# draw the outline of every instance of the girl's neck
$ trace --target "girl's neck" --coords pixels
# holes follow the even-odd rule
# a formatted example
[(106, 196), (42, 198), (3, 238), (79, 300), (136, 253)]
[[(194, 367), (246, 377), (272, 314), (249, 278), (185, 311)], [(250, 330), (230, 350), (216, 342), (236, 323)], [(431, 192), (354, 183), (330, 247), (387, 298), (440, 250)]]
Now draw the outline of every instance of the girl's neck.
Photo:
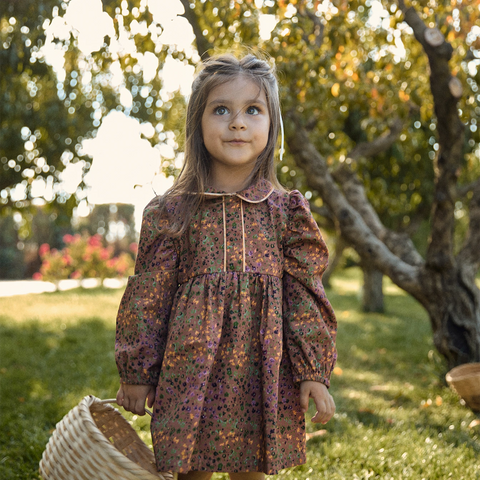
[(251, 178), (252, 169), (234, 169), (230, 168), (220, 169), (216, 168), (211, 173), (209, 185), (215, 189), (229, 193), (234, 193), (243, 190), (249, 186)]

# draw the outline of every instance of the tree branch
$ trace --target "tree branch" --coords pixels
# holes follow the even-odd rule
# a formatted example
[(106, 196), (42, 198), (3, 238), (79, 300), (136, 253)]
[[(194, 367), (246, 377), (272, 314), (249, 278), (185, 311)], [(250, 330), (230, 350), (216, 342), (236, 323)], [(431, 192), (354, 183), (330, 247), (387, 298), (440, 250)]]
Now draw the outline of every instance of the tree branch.
[(395, 232), (385, 227), (379, 218), (377, 213), (372, 206), (366, 195), (364, 186), (355, 173), (348, 166), (344, 165), (331, 174), (341, 186), (346, 198), (351, 206), (360, 214), (363, 220), (375, 236), (384, 243), (389, 249), (393, 253), (404, 262), (413, 266), (422, 266), (425, 262), (416, 249), (413, 243), (407, 234)]
[(323, 228), (327, 228), (331, 229), (335, 227), (335, 220), (330, 211), (325, 205), (319, 207), (314, 204), (310, 204), (310, 208), (312, 212), (316, 214), (325, 220), (323, 223)]
[(413, 29), (415, 37), (421, 44), (428, 57), (430, 68), (430, 83), (437, 120), (438, 139), (440, 146), (438, 155), (435, 161), (435, 191), (432, 214), (431, 235), (427, 252), (426, 261), (427, 266), (435, 270), (449, 270), (455, 265), (454, 252), (454, 240), (453, 236), (455, 220), (454, 215), (456, 195), (456, 184), (463, 154), (464, 132), (464, 126), (458, 115), (457, 103), (462, 90), (459, 80), (452, 76), (448, 63), (451, 57), (453, 50), (450, 44), (446, 41), (439, 30), (428, 28), (413, 8), (407, 8), (403, 0), (398, 0), (398, 4), (403, 13), (407, 24)]
[(406, 23), (412, 28), (415, 37), (423, 47), (428, 56), (432, 54), (442, 57), (448, 61), (451, 57), (453, 52), (451, 45), (447, 42), (438, 28), (428, 28), (413, 7), (406, 7), (404, 0), (398, 0), (397, 3), (404, 16)]
[(399, 118), (395, 118), (389, 131), (370, 142), (362, 142), (356, 145), (347, 157), (352, 160), (356, 160), (361, 157), (372, 157), (386, 151), (398, 139), (403, 127), (403, 123)]
[(305, 124), (305, 129), (308, 131), (312, 131), (317, 125), (320, 119), (320, 113), (314, 113), (310, 118)]
[(197, 48), (198, 53), (203, 60), (209, 59), (208, 51), (213, 47), (203, 34), (203, 31), (200, 25), (199, 20), (194, 10), (195, 9), (190, 8), (190, 4), (189, 0), (180, 0), (184, 8), (185, 12), (181, 16), (187, 19), (192, 27), (194, 34), (196, 42)]
[[(313, 33), (315, 40), (315, 44), (318, 49), (323, 45), (325, 25), (321, 22), (320, 18), (315, 15), (309, 8), (305, 6), (305, 2), (303, 1), (299, 2), (297, 11), (300, 16), (307, 17), (312, 21), (313, 25)], [(304, 35), (304, 39), (306, 43), (310, 43), (308, 35)]]
[(418, 298), (419, 292), (417, 275), (419, 270), (418, 266), (413, 266), (403, 261), (391, 252), (383, 242), (375, 235), (362, 218), (360, 214), (352, 207), (338, 187), (328, 169), (325, 158), (318, 152), (310, 140), (306, 131), (298, 118), (292, 111), (286, 115), (295, 125), (294, 133), (287, 135), (287, 142), (290, 150), (298, 166), (303, 169), (306, 174), (307, 182), (311, 188), (318, 191), (326, 204), (338, 221), (341, 232), (346, 241), (353, 245), (363, 260), (368, 262), (387, 275), (400, 287)]
[(480, 182), (480, 178), (476, 180), (465, 185), (459, 186), (457, 188), (457, 198), (460, 199), (464, 197), (469, 193), (473, 191), (479, 186)]
[(313, 22), (314, 28), (313, 27), (313, 32), (315, 39), (315, 45), (319, 48), (322, 46), (324, 37), (324, 32), (325, 26), (320, 20), (313, 12), (308, 9), (306, 9), (306, 13), (309, 19)]
[[(374, 234), (396, 255), (403, 261), (414, 266), (420, 266), (424, 264), (424, 260), (414, 247), (413, 243), (406, 234), (399, 234), (388, 229), (384, 226), (368, 199), (366, 195), (364, 186), (357, 176), (352, 170), (348, 164), (344, 164), (332, 173), (333, 178), (341, 185), (346, 198), (348, 201), (362, 217), (364, 221)], [(371, 142), (363, 142), (358, 144), (347, 157), (356, 160), (361, 157), (368, 157), (378, 155), (390, 147), (398, 138), (403, 127), (403, 125), (400, 119), (395, 119), (390, 131)]]
[(348, 247), (348, 243), (345, 241), (340, 232), (337, 232), (335, 244), (335, 248), (333, 256), (329, 261), (327, 268), (322, 278), (323, 285), (326, 287), (330, 287), (330, 279), (342, 259), (344, 251)]

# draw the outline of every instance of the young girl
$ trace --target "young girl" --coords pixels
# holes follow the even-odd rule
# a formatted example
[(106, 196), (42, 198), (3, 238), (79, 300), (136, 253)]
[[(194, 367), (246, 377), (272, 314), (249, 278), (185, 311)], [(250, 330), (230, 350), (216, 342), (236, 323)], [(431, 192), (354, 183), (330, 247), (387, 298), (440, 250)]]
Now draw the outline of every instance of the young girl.
[(158, 470), (180, 472), (179, 479), (208, 480), (214, 472), (229, 472), (231, 480), (255, 480), (305, 462), (305, 414), (311, 396), (318, 410), (311, 421), (325, 423), (334, 415), (335, 405), (327, 389), (335, 358), (336, 319), (320, 282), (327, 263), (327, 249), (306, 201), (298, 191), (285, 192), (275, 177), (274, 154), (281, 121), (277, 81), (268, 64), (250, 54), (239, 60), (227, 54), (208, 60), (195, 80), (187, 111), (185, 163), (178, 180), (164, 196), (153, 199), (144, 211), (135, 275), (130, 277), (117, 317), (116, 356), (121, 382), (116, 401), (126, 409), (143, 416), (145, 403), (154, 408), (151, 429)]

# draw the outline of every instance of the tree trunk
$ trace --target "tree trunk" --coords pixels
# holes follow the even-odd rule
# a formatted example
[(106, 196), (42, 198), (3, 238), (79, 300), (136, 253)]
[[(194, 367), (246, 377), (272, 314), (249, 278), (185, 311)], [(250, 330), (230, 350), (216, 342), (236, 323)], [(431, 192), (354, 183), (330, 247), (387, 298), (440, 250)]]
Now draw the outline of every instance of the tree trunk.
[(347, 246), (347, 244), (341, 236), (340, 234), (337, 234), (336, 242), (335, 246), (335, 250), (333, 258), (330, 262), (322, 278), (323, 283), (324, 287), (328, 288), (331, 286), (330, 279), (335, 270), (339, 264), (343, 256), (344, 251)]
[(380, 313), (384, 312), (383, 280), (383, 273), (369, 265), (362, 265), (364, 280), (362, 303), (363, 310), (366, 312), (375, 312)]
[(480, 362), (480, 292), (473, 279), (468, 278), (461, 269), (457, 268), (447, 272), (439, 272), (424, 270), (421, 275), (422, 292), (419, 300), (428, 312), (432, 327), (434, 344), (440, 354), (444, 356), (450, 369), (463, 363)]

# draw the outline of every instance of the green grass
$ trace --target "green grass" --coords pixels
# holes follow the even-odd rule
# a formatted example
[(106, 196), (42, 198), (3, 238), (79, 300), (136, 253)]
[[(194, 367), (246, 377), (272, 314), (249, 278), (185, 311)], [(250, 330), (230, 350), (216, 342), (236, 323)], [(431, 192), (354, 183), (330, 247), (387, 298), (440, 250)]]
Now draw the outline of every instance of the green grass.
[[(414, 301), (388, 282), (385, 286), (387, 315), (359, 312), (359, 272), (353, 268), (332, 279), (333, 289), (327, 293), (337, 313), (339, 324), (338, 345), (339, 359), (331, 390), (337, 405), (337, 415), (325, 426), (307, 424), (308, 433), (325, 428), (327, 433), (308, 441), (308, 463), (268, 478), (289, 480), (344, 479), (446, 479), (465, 480), (480, 479), (480, 455), (479, 427), (469, 426), (477, 417), (460, 403), (455, 394), (444, 384), (445, 365), (433, 349), (430, 326), (425, 313)], [(92, 394), (102, 398), (114, 397), (118, 383), (113, 351), (115, 315), (122, 291), (94, 289), (5, 298), (0, 298), (0, 479), (36, 479), (41, 454), (56, 423), (85, 395)], [(124, 414), (132, 422), (144, 441), (149, 444), (148, 419)], [(215, 474), (214, 480), (227, 480), (227, 474)]]

